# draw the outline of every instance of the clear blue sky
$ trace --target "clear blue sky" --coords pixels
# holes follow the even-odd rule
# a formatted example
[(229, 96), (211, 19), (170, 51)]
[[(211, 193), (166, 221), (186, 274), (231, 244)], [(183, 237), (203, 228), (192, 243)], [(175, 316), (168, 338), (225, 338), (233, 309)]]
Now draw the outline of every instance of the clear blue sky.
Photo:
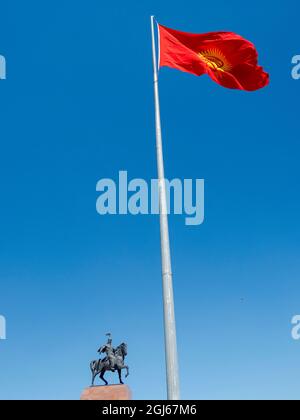
[(206, 221), (201, 227), (185, 227), (184, 216), (173, 216), (170, 220), (182, 393), (182, 398), (299, 398), (300, 374), (299, 360), (300, 343), (291, 340), (291, 317), (300, 312), (299, 253), (300, 234), (299, 159), (299, 101), (300, 83), (291, 79), (291, 57), (300, 53), (299, 30), (299, 1), (216, 1), (212, 2), (168, 0), (99, 2), (95, 1), (11, 1), (1, 3), (0, 53), (7, 57), (8, 80), (0, 82), (1, 142), (0, 165), (1, 192), (0, 251), (0, 313), (7, 317), (7, 341), (0, 341), (0, 399), (78, 399), (82, 389), (90, 383), (89, 362), (97, 356), (96, 351), (110, 329), (116, 343), (125, 340), (129, 347), (128, 362), (132, 370), (128, 381), (136, 398), (165, 398), (165, 383), (158, 220), (156, 216), (124, 216), (102, 217), (95, 212), (96, 182), (103, 177), (117, 178), (118, 170), (128, 170), (130, 178), (139, 177), (149, 180), (156, 176), (150, 30), (149, 14), (155, 14), (160, 22), (173, 28), (193, 32), (228, 30), (237, 32), (255, 43), (260, 55), (260, 62), (271, 74), (271, 85), (264, 90), (253, 93), (226, 90), (205, 77), (199, 78), (164, 68), (160, 75), (161, 102), (167, 177), (204, 178), (206, 182)]

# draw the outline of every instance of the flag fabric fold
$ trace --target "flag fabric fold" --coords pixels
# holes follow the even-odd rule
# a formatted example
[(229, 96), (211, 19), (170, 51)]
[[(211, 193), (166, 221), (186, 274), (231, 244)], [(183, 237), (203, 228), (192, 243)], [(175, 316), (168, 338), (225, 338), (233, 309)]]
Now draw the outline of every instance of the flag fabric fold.
[(264, 87), (269, 83), (269, 76), (258, 63), (258, 55), (255, 47), (251, 42), (232, 32), (212, 32), (204, 34), (194, 34), (171, 29), (159, 24), (159, 67), (165, 66), (173, 68), (199, 76), (206, 74), (210, 76), (215, 82), (227, 88), (249, 91), (254, 91)]

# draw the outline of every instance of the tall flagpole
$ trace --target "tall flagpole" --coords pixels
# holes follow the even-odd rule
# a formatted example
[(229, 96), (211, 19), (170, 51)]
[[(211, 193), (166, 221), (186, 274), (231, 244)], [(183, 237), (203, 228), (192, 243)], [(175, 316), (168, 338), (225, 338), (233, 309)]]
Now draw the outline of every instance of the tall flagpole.
[(158, 81), (158, 74), (154, 26), (154, 16), (151, 16), (152, 46), (154, 78), (155, 119), (156, 127), (156, 139), (157, 163), (159, 186), (160, 229), (161, 243), (162, 274), (163, 290), (164, 324), (166, 364), (167, 390), (167, 395), (169, 400), (177, 400), (180, 398), (179, 383), (179, 375), (177, 349), (174, 305), (171, 262), (169, 238), (168, 222), (167, 201), (164, 168), (162, 141), (160, 113)]

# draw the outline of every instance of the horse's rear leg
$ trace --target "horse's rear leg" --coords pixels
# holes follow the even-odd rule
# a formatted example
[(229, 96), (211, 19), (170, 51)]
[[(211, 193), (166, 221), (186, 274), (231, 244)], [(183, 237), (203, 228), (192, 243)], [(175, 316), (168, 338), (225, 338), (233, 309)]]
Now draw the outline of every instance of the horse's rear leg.
[(100, 376), (101, 380), (104, 381), (105, 385), (108, 385), (108, 383), (105, 379), (104, 377), (105, 369), (102, 369)]
[(92, 376), (92, 382), (91, 386), (94, 386), (94, 382), (97, 375), (98, 374), (93, 373)]
[(119, 380), (120, 384), (124, 384), (122, 380), (121, 371), (122, 373), (121, 369), (118, 369)]

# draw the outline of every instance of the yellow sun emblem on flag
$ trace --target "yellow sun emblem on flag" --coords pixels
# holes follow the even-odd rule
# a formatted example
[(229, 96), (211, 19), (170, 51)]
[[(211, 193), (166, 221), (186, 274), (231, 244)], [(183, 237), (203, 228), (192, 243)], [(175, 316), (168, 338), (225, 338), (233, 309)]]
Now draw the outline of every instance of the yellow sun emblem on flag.
[(223, 71), (230, 71), (232, 67), (232, 66), (223, 53), (219, 49), (215, 48), (211, 49), (204, 50), (199, 52), (198, 55), (212, 70)]

